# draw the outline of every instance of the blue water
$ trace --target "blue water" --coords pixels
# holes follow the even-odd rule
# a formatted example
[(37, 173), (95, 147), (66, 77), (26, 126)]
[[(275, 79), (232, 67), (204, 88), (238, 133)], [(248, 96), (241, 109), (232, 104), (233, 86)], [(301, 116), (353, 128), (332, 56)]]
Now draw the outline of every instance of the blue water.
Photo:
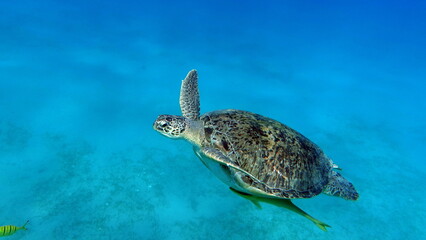
[[(28, 231), (18, 232), (9, 239), (340, 239), (420, 239), (426, 237), (426, 172), (425, 168), (426, 144), (426, 3), (421, 1), (93, 1), (16, 0), (0, 2), (0, 225), (23, 225), (29, 218)], [(202, 112), (230, 108), (252, 111), (278, 120), (296, 129), (315, 142), (342, 168), (344, 176), (352, 181), (360, 193), (359, 201), (354, 202), (322, 195), (310, 199), (294, 200), (295, 204), (333, 227), (324, 233), (306, 219), (287, 210), (265, 205), (261, 211), (248, 201), (235, 195), (196, 159), (188, 142), (168, 139), (152, 130), (152, 123), (159, 114), (180, 114), (178, 101), (180, 82), (192, 68), (198, 69)]]

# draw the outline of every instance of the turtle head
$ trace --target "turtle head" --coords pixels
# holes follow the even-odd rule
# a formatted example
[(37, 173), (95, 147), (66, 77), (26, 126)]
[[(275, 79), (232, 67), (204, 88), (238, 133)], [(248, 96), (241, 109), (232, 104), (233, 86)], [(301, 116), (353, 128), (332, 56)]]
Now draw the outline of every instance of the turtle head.
[(164, 135), (170, 138), (182, 138), (184, 133), (188, 126), (187, 119), (184, 117), (172, 115), (160, 115), (155, 121), (153, 125), (154, 130), (155, 130)]

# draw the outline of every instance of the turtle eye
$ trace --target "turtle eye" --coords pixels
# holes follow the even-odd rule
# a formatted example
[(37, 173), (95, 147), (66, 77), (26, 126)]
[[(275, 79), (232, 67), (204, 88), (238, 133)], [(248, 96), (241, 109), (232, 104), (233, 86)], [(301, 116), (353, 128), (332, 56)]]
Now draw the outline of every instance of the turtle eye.
[(161, 122), (160, 125), (160, 127), (164, 128), (167, 127), (168, 124), (165, 122)]

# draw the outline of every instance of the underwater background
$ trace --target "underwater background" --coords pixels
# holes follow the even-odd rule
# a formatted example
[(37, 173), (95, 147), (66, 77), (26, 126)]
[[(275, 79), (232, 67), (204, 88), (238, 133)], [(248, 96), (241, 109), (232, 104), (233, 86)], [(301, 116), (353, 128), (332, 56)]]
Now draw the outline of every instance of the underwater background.
[[(8, 239), (335, 239), (423, 239), (426, 235), (426, 162), (426, 14), (426, 1), (130, 1), (99, 1), (17, 0), (0, 2), (0, 224), (21, 226), (29, 219), (28, 231), (19, 231)], [(257, 209), (252, 203), (234, 194), (197, 159), (189, 143), (165, 138), (151, 128), (158, 114), (180, 114), (178, 100), (181, 81), (192, 68), (198, 69), (202, 112), (231, 108), (245, 110), (268, 116), (294, 128), (319, 145), (343, 170), (342, 174), (354, 184), (361, 196), (356, 202), (323, 195), (292, 201), (311, 215), (333, 227), (324, 233), (308, 220), (288, 210), (264, 204), (262, 210)]]

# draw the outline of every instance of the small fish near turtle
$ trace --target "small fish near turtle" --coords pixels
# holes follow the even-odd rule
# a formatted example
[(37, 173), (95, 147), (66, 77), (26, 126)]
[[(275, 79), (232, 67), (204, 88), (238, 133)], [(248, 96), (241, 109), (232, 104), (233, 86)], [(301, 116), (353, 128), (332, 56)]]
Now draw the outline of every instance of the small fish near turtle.
[(22, 230), (27, 230), (26, 226), (29, 222), (29, 219), (24, 225), (19, 227), (19, 226), (10, 225), (0, 226), (0, 237), (3, 237), (12, 235), (16, 233), (17, 231)]
[(354, 186), (339, 173), (335, 171), (341, 169), (329, 159), (317, 145), (295, 130), (275, 120), (250, 112), (232, 109), (209, 112), (200, 116), (200, 105), (198, 85), (198, 75), (196, 70), (191, 70), (182, 82), (180, 94), (180, 107), (183, 116), (167, 115), (159, 115), (152, 127), (164, 136), (174, 139), (185, 139), (193, 145), (193, 150), (206, 167), (210, 170), (236, 194), (251, 201), (260, 208), (259, 201), (289, 209), (307, 218), (324, 231), (330, 226), (314, 218), (292, 203), (290, 199), (310, 198), (322, 193), (333, 196), (341, 197), (348, 200), (357, 200), (359, 195)]

